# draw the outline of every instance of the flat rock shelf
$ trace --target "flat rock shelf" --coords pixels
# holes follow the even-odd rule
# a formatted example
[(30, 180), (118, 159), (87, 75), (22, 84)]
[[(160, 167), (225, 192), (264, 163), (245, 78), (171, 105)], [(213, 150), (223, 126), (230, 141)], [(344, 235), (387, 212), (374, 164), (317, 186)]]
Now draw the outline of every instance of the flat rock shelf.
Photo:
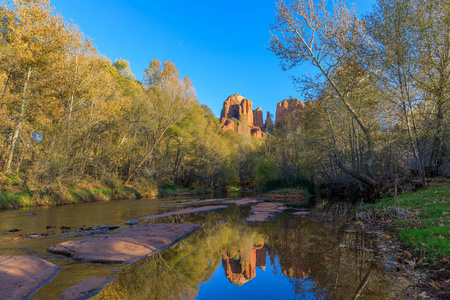
[(96, 295), (109, 283), (115, 279), (115, 277), (92, 277), (82, 281), (68, 289), (64, 292), (58, 296), (57, 300), (72, 300), (87, 299)]
[(253, 205), (251, 212), (254, 213), (243, 221), (252, 222), (263, 222), (272, 220), (277, 214), (287, 209), (287, 208), (284, 204), (280, 203), (263, 202), (254, 206)]
[(217, 205), (215, 206), (205, 206), (199, 207), (185, 208), (167, 212), (151, 215), (141, 217), (138, 219), (145, 220), (149, 220), (157, 218), (167, 217), (167, 216), (183, 214), (188, 214), (206, 211), (215, 210), (229, 207), (227, 206), (221, 205)]
[(180, 240), (199, 230), (203, 226), (195, 224), (185, 224), (160, 223), (156, 224), (144, 224), (118, 230), (114, 232), (97, 236), (91, 236), (83, 239), (68, 241), (53, 246), (48, 249), (49, 252), (69, 256), (75, 260), (98, 263), (130, 263), (146, 256), (153, 255), (159, 251), (171, 246)]
[(61, 268), (51, 263), (39, 258), (28, 256), (5, 255), (7, 256), (0, 256), (0, 295), (1, 299), (26, 299), (32, 295), (36, 290), (47, 283), (54, 278)]
[(231, 204), (233, 204), (239, 206), (251, 204), (255, 204), (263, 201), (262, 199), (250, 198), (244, 198), (240, 199), (237, 199), (227, 200), (222, 203)]

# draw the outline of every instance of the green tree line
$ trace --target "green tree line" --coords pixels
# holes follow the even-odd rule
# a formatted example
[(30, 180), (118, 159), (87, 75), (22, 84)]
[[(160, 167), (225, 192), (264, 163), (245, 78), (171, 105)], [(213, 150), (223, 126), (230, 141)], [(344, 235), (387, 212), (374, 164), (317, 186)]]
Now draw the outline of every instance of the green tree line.
[(111, 62), (99, 53), (90, 39), (85, 37), (74, 24), (66, 21), (56, 13), (48, 0), (15, 0), (1, 6), (0, 43), (0, 170), (4, 182), (10, 174), (20, 174), (22, 189), (47, 189), (51, 191), (64, 186), (80, 183), (99, 182), (114, 186), (129, 184), (152, 188), (163, 185), (176, 185), (188, 187), (206, 187), (211, 188), (237, 184), (242, 181), (250, 184), (252, 175), (246, 163), (258, 142), (250, 137), (241, 137), (231, 133), (222, 133), (217, 119), (208, 107), (198, 103), (195, 91), (189, 78), (181, 76), (172, 61), (151, 60), (141, 82), (136, 80), (126, 60), (121, 59)]
[[(313, 66), (317, 72), (312, 75), (298, 77), (293, 80), (309, 99), (313, 100), (315, 104), (306, 107), (302, 113), (291, 113), (291, 120), (279, 125), (273, 136), (269, 138), (264, 151), (266, 158), (277, 168), (294, 174), (307, 173), (318, 183), (328, 186), (353, 186), (358, 190), (371, 190), (374, 196), (394, 188), (406, 186), (408, 182), (422, 187), (427, 187), (427, 177), (450, 173), (448, 149), (450, 141), (449, 121), (450, 39), (450, 5), (448, 1), (434, 0), (378, 0), (372, 11), (359, 19), (354, 7), (350, 7), (343, 1), (337, 1), (332, 4), (325, 1), (277, 1), (277, 14), (272, 28), (270, 49), (281, 61), (284, 70), (294, 69), (300, 65), (307, 64)], [(300, 126), (292, 126), (296, 121)]]

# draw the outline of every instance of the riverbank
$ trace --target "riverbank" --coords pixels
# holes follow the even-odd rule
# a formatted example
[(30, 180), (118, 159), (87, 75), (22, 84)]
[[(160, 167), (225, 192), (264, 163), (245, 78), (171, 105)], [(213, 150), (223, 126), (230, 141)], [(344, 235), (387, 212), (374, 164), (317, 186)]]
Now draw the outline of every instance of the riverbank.
[(19, 174), (0, 174), (0, 209), (9, 209), (13, 208), (71, 204), (114, 200), (131, 199), (139, 198), (149, 194), (154, 193), (153, 189), (145, 187), (125, 186), (112, 182), (102, 182), (85, 180), (69, 185), (64, 185), (60, 184), (43, 186), (33, 183), (26, 182)]
[(388, 198), (376, 204), (366, 204), (359, 207), (357, 213), (357, 223), (361, 226), (383, 230), (387, 238), (392, 240), (400, 249), (397, 259), (398, 264), (405, 264), (427, 273), (427, 278), (420, 283), (419, 287), (430, 296), (436, 297), (438, 299), (450, 297), (450, 184), (449, 180), (442, 179), (430, 182), (430, 186), (426, 189), (399, 195), (398, 199)]

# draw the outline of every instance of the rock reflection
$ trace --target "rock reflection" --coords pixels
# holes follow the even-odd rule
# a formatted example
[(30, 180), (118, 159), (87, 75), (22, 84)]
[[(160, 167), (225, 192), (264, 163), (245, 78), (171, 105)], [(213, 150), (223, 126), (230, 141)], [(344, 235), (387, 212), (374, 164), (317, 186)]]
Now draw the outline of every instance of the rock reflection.
[[(273, 222), (262, 224), (250, 224), (243, 222), (242, 208), (232, 208), (223, 213), (215, 212), (201, 214), (202, 221), (194, 216), (179, 217), (170, 220), (186, 223), (203, 223), (204, 228), (199, 232), (160, 254), (129, 267), (127, 271), (123, 273), (99, 295), (97, 299), (219, 299), (224, 297), (222, 288), (226, 287), (228, 299), (271, 299), (270, 291), (276, 290), (282, 299), (389, 299), (406, 297), (406, 288), (411, 283), (398, 275), (387, 272), (383, 265), (373, 237), (357, 231), (345, 231), (339, 224), (321, 223), (311, 219), (295, 217), (288, 213), (282, 215)], [(225, 221), (227, 225), (219, 225)]]
[(231, 255), (225, 251), (223, 251), (222, 258), (222, 265), (225, 271), (225, 275), (229, 280), (233, 284), (241, 286), (256, 276), (256, 267), (258, 267), (265, 271), (266, 261), (266, 249), (264, 248), (264, 244), (263, 244), (255, 248), (254, 248), (247, 252), (243, 249), (239, 249), (239, 251), (235, 252)]

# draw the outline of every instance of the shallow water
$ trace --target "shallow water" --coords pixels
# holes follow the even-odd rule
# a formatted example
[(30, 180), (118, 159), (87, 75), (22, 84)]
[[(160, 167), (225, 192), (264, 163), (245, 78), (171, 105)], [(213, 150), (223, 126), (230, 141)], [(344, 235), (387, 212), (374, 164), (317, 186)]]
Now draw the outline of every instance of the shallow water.
[[(347, 299), (400, 299), (407, 298), (407, 288), (410, 283), (407, 279), (387, 271), (386, 260), (377, 248), (376, 236), (355, 230), (348, 231), (348, 225), (340, 221), (329, 222), (328, 218), (307, 218), (292, 215), (291, 211), (284, 212), (271, 222), (259, 223), (249, 223), (241, 221), (250, 214), (250, 206), (239, 207), (232, 205), (225, 209), (186, 215), (176, 215), (151, 221), (158, 222), (195, 223), (203, 225), (203, 229), (168, 249), (162, 251), (151, 257), (130, 265), (114, 264), (107, 265), (75, 262), (69, 258), (47, 253), (46, 249), (51, 245), (92, 233), (96, 230), (81, 231), (80, 227), (84, 228), (116, 224), (125, 227), (124, 222), (128, 219), (173, 209), (177, 207), (202, 203), (188, 198), (179, 199), (168, 198), (108, 202), (58, 207), (41, 208), (0, 212), (0, 240), (35, 233), (46, 233), (50, 235), (31, 239), (27, 238), (0, 243), (0, 255), (8, 254), (31, 255), (46, 259), (62, 267), (56, 278), (33, 295), (31, 299), (55, 299), (60, 293), (83, 279), (95, 276), (118, 276), (96, 299)], [(23, 228), (19, 233), (8, 233), (9, 228)], [(72, 228), (61, 230), (61, 225)], [(35, 217), (26, 216), (34, 211)], [(46, 229), (48, 225), (56, 228)]]

